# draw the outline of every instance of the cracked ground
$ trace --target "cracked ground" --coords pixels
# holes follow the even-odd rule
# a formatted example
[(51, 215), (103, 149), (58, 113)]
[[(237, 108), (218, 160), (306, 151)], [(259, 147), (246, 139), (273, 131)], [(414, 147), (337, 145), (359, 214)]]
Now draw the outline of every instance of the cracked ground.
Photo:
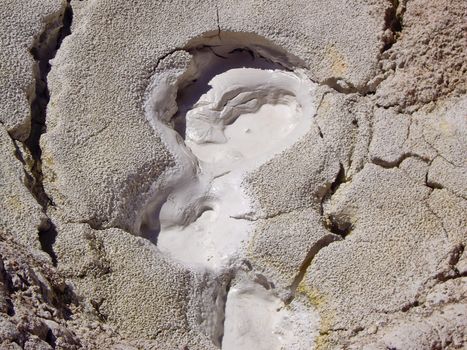
[[(0, 282), (0, 349), (463, 349), (467, 343), (467, 99), (466, 2), (461, 0), (281, 1), (195, 1), (3, 0), (0, 6)], [(257, 126), (267, 109), (271, 122)]]

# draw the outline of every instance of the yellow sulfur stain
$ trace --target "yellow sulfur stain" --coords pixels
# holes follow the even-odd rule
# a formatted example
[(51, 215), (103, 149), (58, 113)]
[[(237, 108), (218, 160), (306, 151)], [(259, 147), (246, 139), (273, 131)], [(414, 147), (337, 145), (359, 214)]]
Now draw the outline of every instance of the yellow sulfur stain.
[(448, 137), (456, 135), (455, 134), (453, 125), (446, 120), (445, 119), (441, 119), (439, 122), (439, 129), (443, 135), (444, 136), (448, 136)]
[(319, 106), (319, 111), (322, 112), (326, 112), (330, 109), (331, 105), (327, 98), (325, 96)]
[(53, 159), (51, 157), (45, 156), (44, 158), (43, 156), (42, 163), (48, 167), (53, 167), (54, 163)]
[(316, 290), (311, 288), (307, 286), (302, 282), (303, 283), (300, 283), (297, 289), (297, 292), (307, 297), (308, 301), (314, 306), (318, 308), (325, 303), (325, 300), (323, 295), (319, 294)]
[(22, 210), (23, 208), (22, 202), (15, 196), (12, 196), (5, 199), (5, 205), (16, 210)]
[(55, 164), (54, 159), (51, 155), (44, 151), (42, 157), (42, 164), (43, 170), (46, 175), (45, 176), (48, 182), (55, 182), (56, 180), (56, 176), (54, 171), (53, 170)]
[(345, 75), (347, 73), (348, 69), (348, 65), (347, 61), (343, 55), (333, 46), (327, 46), (325, 52), (326, 57), (331, 63), (331, 70), (333, 75), (337, 77), (341, 77)]
[[(321, 350), (328, 349), (330, 345), (328, 340), (329, 336), (327, 330), (331, 328), (333, 316), (327, 311), (324, 316), (321, 311), (320, 332), (318, 336), (315, 341), (315, 350)], [(322, 309), (326, 303), (326, 299), (324, 295), (318, 292), (316, 289), (308, 287), (305, 283), (301, 282), (297, 289), (297, 293), (298, 293), (306, 297), (310, 303), (318, 309)]]

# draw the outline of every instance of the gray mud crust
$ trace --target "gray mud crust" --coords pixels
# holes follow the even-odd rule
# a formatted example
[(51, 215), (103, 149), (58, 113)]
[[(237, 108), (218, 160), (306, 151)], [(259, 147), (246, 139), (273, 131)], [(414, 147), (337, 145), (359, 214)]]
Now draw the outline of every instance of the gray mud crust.
[[(279, 1), (177, 1), (69, 0), (25, 1), (2, 0), (0, 10), (0, 348), (9, 349), (435, 349), (459, 349), (467, 347), (467, 41), (465, 22), (467, 4), (460, 0), (347, 1), (343, 0)], [(263, 107), (281, 105), (287, 112), (276, 114), (285, 135), (257, 158), (231, 149), (221, 156), (205, 153), (220, 136), (226, 146), (236, 146), (230, 139), (242, 119), (264, 117)], [(217, 250), (225, 242), (234, 243), (215, 258), (191, 255)], [(167, 233), (194, 233), (177, 236), (177, 254), (167, 243)], [(191, 87), (213, 77), (218, 81), (193, 94)], [(254, 130), (254, 122), (241, 129), (245, 138)], [(220, 209), (228, 221), (215, 221)], [(202, 114), (192, 120), (187, 116), (195, 110)]]

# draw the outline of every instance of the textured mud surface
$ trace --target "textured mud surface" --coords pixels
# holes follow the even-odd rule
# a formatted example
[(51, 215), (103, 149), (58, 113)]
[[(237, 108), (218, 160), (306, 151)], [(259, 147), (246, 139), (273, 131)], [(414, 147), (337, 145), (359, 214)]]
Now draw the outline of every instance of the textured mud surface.
[(466, 2), (458, 0), (286, 1), (157, 1), (55, 0), (22, 2), (5, 0), (0, 5), (0, 265), (0, 348), (9, 349), (447, 349), (465, 348), (467, 341), (467, 62)]

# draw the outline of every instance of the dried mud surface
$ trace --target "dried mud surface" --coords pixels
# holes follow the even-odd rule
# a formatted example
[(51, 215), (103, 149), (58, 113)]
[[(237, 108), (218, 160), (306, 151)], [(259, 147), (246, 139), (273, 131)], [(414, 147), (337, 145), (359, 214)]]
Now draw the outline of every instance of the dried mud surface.
[(0, 349), (461, 349), (467, 347), (467, 24), (467, 3), (461, 0), (281, 1), (273, 3), (262, 1), (159, 1), (55, 0), (22, 2), (5, 0), (0, 5), (0, 248)]

